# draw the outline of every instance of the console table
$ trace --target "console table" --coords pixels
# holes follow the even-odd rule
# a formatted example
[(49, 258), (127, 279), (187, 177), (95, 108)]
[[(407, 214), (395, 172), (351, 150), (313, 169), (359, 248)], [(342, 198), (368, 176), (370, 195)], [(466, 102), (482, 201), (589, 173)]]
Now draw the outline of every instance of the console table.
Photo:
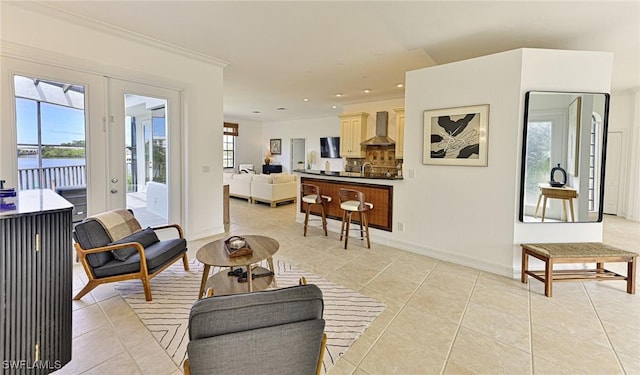
[(558, 199), (562, 200), (562, 205), (565, 221), (568, 221), (568, 215), (566, 205), (568, 200), (571, 216), (571, 220), (575, 222), (574, 214), (573, 201), (578, 195), (575, 189), (564, 187), (553, 187), (546, 183), (542, 183), (538, 185), (540, 192), (537, 202), (534, 218), (537, 216), (541, 200), (543, 198), (542, 214), (541, 219), (543, 223), (545, 221), (546, 207), (547, 199)]
[(262, 167), (262, 173), (265, 174), (278, 173), (282, 173), (282, 165), (278, 165), (270, 164), (269, 165), (263, 164)]

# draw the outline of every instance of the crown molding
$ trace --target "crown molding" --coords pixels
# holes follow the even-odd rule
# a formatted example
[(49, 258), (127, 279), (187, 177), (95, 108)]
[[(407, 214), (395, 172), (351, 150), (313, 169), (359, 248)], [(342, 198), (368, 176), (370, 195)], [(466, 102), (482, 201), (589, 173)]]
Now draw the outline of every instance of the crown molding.
[(153, 47), (170, 53), (222, 68), (228, 66), (230, 62), (163, 41), (100, 21), (69, 11), (58, 8), (49, 3), (38, 1), (30, 2), (14, 2), (13, 5), (47, 16), (66, 21), (70, 23), (117, 37)]
[(76, 57), (71, 58), (66, 55), (21, 44), (5, 40), (0, 40), (0, 57), (12, 58), (12, 59), (35, 63), (78, 72), (120, 79), (158, 87), (172, 89), (180, 91), (184, 90), (184, 83), (165, 77), (159, 77), (151, 75), (145, 72), (135, 71), (118, 66), (104, 64)]

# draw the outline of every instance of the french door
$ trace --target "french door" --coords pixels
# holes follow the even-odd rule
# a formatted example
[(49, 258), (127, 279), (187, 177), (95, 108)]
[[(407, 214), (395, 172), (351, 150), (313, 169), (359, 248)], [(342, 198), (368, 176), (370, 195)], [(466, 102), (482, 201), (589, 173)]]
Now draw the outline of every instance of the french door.
[[(24, 98), (16, 100), (16, 77), (31, 79), (30, 87), (37, 89), (39, 84), (46, 84), (58, 90), (64, 96), (75, 95), (80, 90), (84, 91), (83, 105), (83, 111), (68, 110), (79, 116), (78, 123), (84, 121), (85, 147), (87, 211), (89, 215), (112, 209), (127, 207), (127, 190), (149, 195), (150, 188), (152, 197), (146, 200), (146, 204), (153, 204), (152, 211), (161, 212), (162, 222), (182, 222), (181, 208), (181, 134), (180, 93), (174, 90), (139, 84), (127, 81), (108, 78), (101, 75), (3, 56), (0, 71), (2, 82), (0, 89), (1, 104), (0, 149), (0, 179), (6, 180), (5, 186), (19, 188), (18, 155), (19, 144), (17, 124), (18, 106), (24, 104)], [(43, 145), (42, 140), (32, 147), (21, 146), (22, 153), (32, 152)], [(74, 139), (58, 143), (70, 143), (69, 149), (77, 149)], [(148, 115), (143, 115), (134, 109), (148, 109)], [(134, 174), (132, 165), (134, 155), (138, 164)], [(39, 181), (37, 188), (52, 187)], [(55, 125), (55, 129), (64, 130), (67, 126)], [(136, 126), (136, 132), (131, 134), (132, 124)], [(41, 109), (51, 104), (42, 102)], [(138, 147), (135, 154), (131, 152), (134, 147)]]
[(178, 91), (115, 79), (108, 79), (109, 94), (108, 181), (108, 203), (111, 208), (120, 208), (125, 207), (132, 210), (143, 226), (152, 226), (181, 221), (180, 205), (181, 189), (181, 166), (180, 95)]

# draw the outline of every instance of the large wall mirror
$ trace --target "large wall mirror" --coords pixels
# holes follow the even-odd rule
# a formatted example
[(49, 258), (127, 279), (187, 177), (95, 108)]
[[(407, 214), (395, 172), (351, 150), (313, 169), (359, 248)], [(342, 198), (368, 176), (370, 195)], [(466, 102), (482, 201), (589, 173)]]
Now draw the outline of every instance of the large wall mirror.
[(520, 210), (519, 220), (525, 223), (574, 222), (598, 222), (602, 220), (604, 187), (604, 165), (606, 148), (607, 125), (609, 102), (609, 94), (598, 93), (542, 92), (527, 92), (525, 99), (524, 130), (521, 177)]

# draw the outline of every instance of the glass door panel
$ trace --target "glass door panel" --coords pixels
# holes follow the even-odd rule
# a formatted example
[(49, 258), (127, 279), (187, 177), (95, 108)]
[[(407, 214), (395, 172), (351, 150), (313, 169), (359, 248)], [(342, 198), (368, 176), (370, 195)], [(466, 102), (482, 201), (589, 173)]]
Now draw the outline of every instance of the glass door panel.
[(125, 132), (126, 178), (127, 184), (126, 207), (133, 210), (137, 218), (145, 226), (168, 224), (168, 197), (166, 148), (167, 144), (165, 110), (168, 102), (164, 99), (132, 94), (124, 94), (125, 109), (125, 126), (129, 128)]
[(143, 226), (151, 226), (181, 222), (180, 196), (181, 188), (181, 179), (179, 91), (160, 88), (109, 78), (110, 108), (110, 131), (109, 135), (110, 153), (109, 162), (110, 206), (117, 208), (125, 207), (131, 209)]
[(18, 169), (18, 190), (37, 189), (51, 189), (58, 192), (74, 204), (74, 221), (82, 220), (86, 215), (86, 172), (85, 99), (85, 86), (68, 83), (14, 75), (14, 91), (16, 107), (16, 138)]

